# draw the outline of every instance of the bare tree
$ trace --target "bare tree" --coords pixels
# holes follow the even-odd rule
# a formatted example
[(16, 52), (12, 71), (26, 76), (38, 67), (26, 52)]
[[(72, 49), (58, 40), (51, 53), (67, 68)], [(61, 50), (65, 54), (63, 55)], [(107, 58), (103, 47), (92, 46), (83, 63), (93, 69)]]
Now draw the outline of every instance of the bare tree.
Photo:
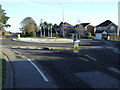
[(21, 21), (22, 29), (26, 34), (28, 36), (36, 36), (36, 32), (38, 29), (36, 24), (34, 20), (30, 17), (25, 17), (27, 18), (23, 19), (22, 23)]
[(84, 31), (82, 25), (77, 25), (74, 27), (76, 39), (78, 36), (78, 34), (80, 38), (80, 35), (84, 34)]

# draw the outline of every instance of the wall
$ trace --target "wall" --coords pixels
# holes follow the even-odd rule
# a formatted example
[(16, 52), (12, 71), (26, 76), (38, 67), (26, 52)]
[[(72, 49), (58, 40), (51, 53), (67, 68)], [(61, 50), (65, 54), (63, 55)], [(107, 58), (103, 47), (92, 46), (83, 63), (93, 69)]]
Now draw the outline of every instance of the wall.
[[(114, 24), (112, 24), (108, 26), (107, 31), (109, 33), (117, 33), (117, 26)], [(114, 31), (111, 30), (111, 26), (114, 26), (115, 27)]]

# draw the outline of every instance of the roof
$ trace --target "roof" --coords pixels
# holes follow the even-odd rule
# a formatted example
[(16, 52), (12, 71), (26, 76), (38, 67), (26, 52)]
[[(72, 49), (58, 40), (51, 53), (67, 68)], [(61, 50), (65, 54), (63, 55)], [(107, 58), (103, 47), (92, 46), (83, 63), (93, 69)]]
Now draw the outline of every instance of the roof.
[(96, 27), (103, 26), (107, 26), (111, 24), (112, 22), (109, 20), (107, 20), (102, 23), (96, 26)]
[(94, 33), (103, 33), (105, 31), (106, 33), (106, 30), (98, 30)]
[(82, 23), (79, 25), (83, 25), (81, 26), (85, 27), (91, 23)]
[(77, 24), (73, 27), (77, 27), (81, 26), (85, 27), (91, 23), (79, 23), (81, 24)]
[(64, 22), (64, 25), (72, 25), (66, 22)]
[(64, 27), (69, 28), (73, 28), (73, 26), (71, 25), (64, 25)]

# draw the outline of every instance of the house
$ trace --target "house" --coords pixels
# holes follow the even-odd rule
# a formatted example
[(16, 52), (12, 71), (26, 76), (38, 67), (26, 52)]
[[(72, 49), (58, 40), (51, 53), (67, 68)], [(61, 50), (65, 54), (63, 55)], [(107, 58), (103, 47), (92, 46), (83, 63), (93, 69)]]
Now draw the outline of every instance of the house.
[[(107, 20), (96, 26), (96, 32), (95, 32), (96, 39), (106, 39), (108, 35), (116, 35), (117, 34), (117, 28), (118, 26), (111, 21), (109, 20)], [(106, 33), (105, 33), (106, 32)], [(101, 35), (100, 34), (101, 34)], [(106, 34), (106, 35), (105, 35)], [(105, 37), (106, 36), (106, 37)]]
[(67, 37), (73, 34), (74, 32), (74, 26), (66, 22), (65, 21), (63, 27), (62, 25), (56, 28), (56, 30), (59, 34), (59, 36), (63, 36), (63, 31), (64, 29), (64, 33), (65, 37)]
[(88, 32), (91, 33), (93, 35), (94, 35), (96, 30), (95, 27), (89, 24), (86, 29), (88, 34)]
[(74, 29), (76, 29), (74, 30), (78, 33), (79, 39), (81, 36), (85, 36), (85, 34), (89, 32), (93, 35), (95, 34), (95, 30), (96, 31), (94, 26), (90, 25), (90, 23), (83, 23), (75, 25)]
[(74, 26), (74, 31), (75, 33), (77, 38), (80, 38), (82, 34), (83, 36), (85, 32), (85, 28), (80, 24), (78, 24)]
[(104, 30), (97, 30), (95, 35), (96, 39), (107, 39), (107, 32)]

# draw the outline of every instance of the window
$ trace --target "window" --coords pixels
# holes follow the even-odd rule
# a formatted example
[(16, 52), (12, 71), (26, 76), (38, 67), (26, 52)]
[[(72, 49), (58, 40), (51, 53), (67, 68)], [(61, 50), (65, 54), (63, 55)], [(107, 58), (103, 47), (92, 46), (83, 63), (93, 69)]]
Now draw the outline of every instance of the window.
[(110, 29), (112, 31), (114, 31), (115, 27), (113, 26), (111, 26)]
[(101, 30), (102, 28), (101, 27), (97, 27), (97, 30)]

